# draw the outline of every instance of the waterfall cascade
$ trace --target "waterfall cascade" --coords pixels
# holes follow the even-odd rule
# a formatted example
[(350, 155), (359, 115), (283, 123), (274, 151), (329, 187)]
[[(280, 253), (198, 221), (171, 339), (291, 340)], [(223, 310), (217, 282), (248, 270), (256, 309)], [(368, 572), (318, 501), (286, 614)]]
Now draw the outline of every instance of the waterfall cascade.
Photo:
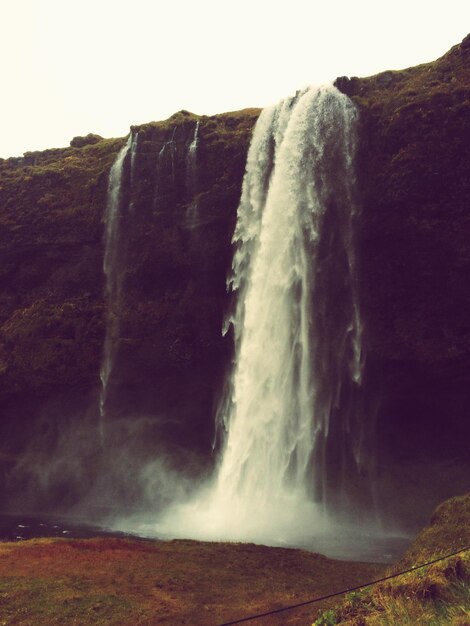
[(218, 497), (228, 501), (238, 500), (243, 517), (252, 518), (254, 502), (263, 512), (275, 500), (280, 504), (313, 499), (328, 509), (328, 458), (323, 449), (328, 442), (331, 422), (339, 411), (348, 411), (342, 404), (344, 388), (361, 382), (363, 365), (361, 344), (362, 328), (358, 305), (353, 237), (353, 222), (356, 209), (353, 195), (356, 110), (350, 100), (331, 86), (308, 90), (262, 112), (250, 149), (234, 239), (237, 246), (229, 286), (237, 292), (237, 307), (232, 321), (235, 335), (236, 353), (229, 399), (221, 415), (227, 434), (217, 485)]
[(346, 472), (359, 466), (365, 439), (357, 423), (357, 392), (363, 375), (362, 326), (358, 301), (354, 233), (356, 209), (354, 198), (354, 159), (357, 112), (351, 101), (332, 86), (308, 89), (261, 112), (250, 146), (233, 242), (236, 246), (229, 286), (237, 295), (237, 306), (229, 322), (234, 328), (235, 356), (227, 398), (219, 417), (219, 426), (225, 433), (215, 479), (192, 501), (168, 511), (160, 520), (156, 530), (180, 536), (296, 543), (323, 531), (341, 497)]
[(103, 269), (105, 276), (105, 287), (107, 311), (105, 336), (102, 362), (100, 370), (101, 387), (100, 400), (100, 430), (102, 439), (104, 432), (104, 425), (110, 378), (115, 361), (118, 341), (120, 317), (120, 309), (122, 302), (122, 290), (125, 267), (125, 247), (123, 243), (123, 227), (124, 203), (122, 191), (122, 184), (125, 160), (127, 156), (131, 154), (131, 182), (133, 177), (133, 172), (137, 147), (138, 135), (130, 134), (127, 142), (119, 152), (111, 168), (109, 176), (106, 211), (104, 219), (105, 223), (105, 243)]
[(189, 145), (186, 162), (186, 184), (188, 195), (191, 199), (191, 203), (189, 206), (187, 216), (189, 225), (193, 226), (197, 224), (198, 212), (198, 204), (196, 196), (197, 192), (197, 153), (199, 129), (199, 121), (197, 121), (195, 127), (192, 141)]
[(157, 209), (159, 196), (173, 190), (175, 185), (175, 167), (176, 149), (175, 134), (178, 127), (174, 126), (170, 139), (163, 142), (157, 154), (156, 161), (156, 166), (154, 176), (153, 203), (153, 210)]

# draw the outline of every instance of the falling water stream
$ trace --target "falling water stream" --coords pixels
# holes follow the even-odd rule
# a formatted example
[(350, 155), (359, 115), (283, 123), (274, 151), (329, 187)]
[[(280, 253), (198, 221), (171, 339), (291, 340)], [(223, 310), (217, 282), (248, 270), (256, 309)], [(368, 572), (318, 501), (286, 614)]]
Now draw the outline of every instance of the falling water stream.
[(105, 218), (105, 244), (103, 268), (105, 276), (105, 292), (107, 309), (105, 335), (102, 362), (100, 372), (101, 385), (100, 400), (100, 437), (103, 442), (106, 410), (110, 379), (116, 356), (118, 341), (120, 318), (120, 310), (122, 302), (122, 290), (125, 265), (125, 258), (123, 242), (123, 209), (122, 184), (124, 165), (127, 155), (131, 153), (131, 181), (135, 159), (137, 140), (137, 136), (130, 134), (127, 142), (119, 152), (110, 170)]
[(188, 195), (191, 199), (187, 213), (187, 221), (189, 226), (193, 227), (197, 225), (199, 210), (197, 196), (197, 182), (198, 170), (197, 153), (199, 133), (199, 121), (197, 121), (195, 125), (194, 133), (192, 141), (189, 145), (186, 162), (186, 184)]

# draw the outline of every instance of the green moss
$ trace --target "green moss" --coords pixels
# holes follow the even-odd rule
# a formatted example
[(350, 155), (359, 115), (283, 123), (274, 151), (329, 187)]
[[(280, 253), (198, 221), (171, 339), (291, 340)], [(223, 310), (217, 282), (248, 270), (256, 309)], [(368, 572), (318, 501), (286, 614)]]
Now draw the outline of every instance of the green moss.
[[(450, 624), (464, 626), (470, 616), (470, 553), (468, 550), (458, 555), (387, 581), (353, 594), (349, 594), (335, 612), (336, 624), (347, 626), (373, 626), (399, 624), (401, 626)], [(385, 575), (393, 574), (414, 567), (469, 546), (470, 542), (470, 494), (447, 500), (437, 508), (431, 519), (430, 524), (421, 531), (403, 557), (388, 570)], [(322, 621), (328, 618), (328, 614), (322, 614), (315, 624), (330, 623)]]
[(70, 143), (71, 146), (80, 148), (86, 145), (90, 145), (95, 144), (103, 140), (102, 136), (96, 134), (90, 133), (85, 136), (78, 136), (73, 138)]
[(95, 305), (87, 298), (77, 297), (64, 302), (56, 303), (38, 300), (28, 308), (16, 310), (1, 328), (1, 335), (5, 352), (8, 356), (0, 370), (0, 380), (6, 388), (15, 391), (27, 387), (34, 389), (51, 383), (51, 376), (55, 385), (70, 384), (89, 378), (94, 378), (94, 371), (101, 355), (103, 331), (103, 313), (100, 305)]
[(33, 624), (48, 626), (55, 624), (68, 624), (122, 625), (142, 613), (130, 600), (117, 593), (100, 593), (96, 586), (80, 578), (63, 577), (54, 579), (14, 577), (0, 580), (1, 624)]
[(82, 147), (51, 150), (40, 153), (27, 153), (23, 159), (9, 159), (0, 163), (0, 225), (3, 235), (0, 245), (0, 254), (3, 249), (34, 242), (41, 243), (74, 240), (79, 232), (82, 237), (89, 238), (96, 234), (96, 229), (99, 225), (106, 192), (106, 176), (117, 152), (123, 143), (123, 139), (110, 139)]
[(429, 524), (421, 531), (405, 554), (395, 566), (393, 570), (400, 570), (415, 566), (420, 563), (439, 558), (444, 552), (449, 553), (470, 545), (470, 492), (468, 494), (449, 499), (440, 505), (433, 514)]
[(367, 78), (339, 79), (337, 83), (355, 102), (360, 112), (359, 180), (362, 209), (361, 256), (364, 280), (365, 308), (369, 313), (369, 339), (372, 351), (387, 359), (432, 363), (470, 356), (470, 332), (466, 319), (470, 304), (469, 292), (463, 287), (470, 273), (468, 237), (468, 207), (470, 200), (470, 151), (470, 49), (465, 40), (438, 60), (400, 71), (389, 71)]

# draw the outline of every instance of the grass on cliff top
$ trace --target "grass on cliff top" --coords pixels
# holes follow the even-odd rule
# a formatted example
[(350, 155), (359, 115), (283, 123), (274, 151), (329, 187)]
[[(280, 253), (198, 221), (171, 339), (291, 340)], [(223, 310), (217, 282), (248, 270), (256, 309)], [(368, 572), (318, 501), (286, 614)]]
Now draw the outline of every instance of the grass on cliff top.
[(430, 98), (442, 95), (447, 97), (455, 91), (460, 100), (470, 86), (470, 35), (460, 44), (455, 46), (437, 60), (402, 70), (388, 70), (367, 78), (351, 78), (352, 98), (360, 105), (368, 107), (383, 107), (386, 113), (392, 115), (397, 106), (400, 108), (416, 104), (421, 99), (426, 100)]
[(103, 139), (97, 143), (78, 148), (73, 147), (47, 150), (42, 152), (25, 153), (25, 157), (0, 160), (0, 227), (4, 229), (5, 236), (1, 243), (2, 247), (25, 242), (25, 238), (40, 242), (41, 238), (51, 241), (58, 235), (56, 231), (60, 231), (62, 238), (73, 227), (74, 217), (84, 222), (90, 221), (91, 205), (97, 202), (96, 188), (101, 177), (108, 171), (125, 139)]
[[(86, 540), (38, 539), (25, 542), (0, 544), (0, 625), (38, 626), (69, 625), (121, 626), (168, 625), (209, 626), (288, 605), (378, 576), (384, 567), (380, 565), (342, 562), (299, 550), (271, 548), (249, 544), (203, 543), (192, 541), (155, 542), (109, 538)], [(306, 608), (256, 622), (260, 624), (304, 625), (309, 623), (310, 608)]]
[[(314, 623), (315, 626), (332, 626), (337, 624), (343, 626), (444, 626), (470, 626), (470, 550), (453, 557), (357, 592), (350, 593), (340, 607), (322, 613)], [(454, 552), (470, 545), (470, 494), (446, 501), (437, 508), (428, 526), (423, 529), (400, 561), (388, 569), (386, 575), (405, 570)]]
[(101, 139), (101, 140), (93, 144), (89, 144), (79, 147), (54, 148), (41, 151), (26, 152), (23, 157), (14, 157), (6, 159), (0, 159), (0, 172), (1, 178), (13, 176), (24, 168), (26, 172), (39, 171), (43, 168), (50, 171), (61, 171), (71, 167), (92, 171), (96, 168), (96, 164), (111, 162), (124, 142), (124, 138)]
[(246, 108), (241, 110), (227, 112), (216, 114), (212, 116), (203, 115), (199, 115), (186, 110), (181, 110), (173, 114), (165, 120), (149, 122), (138, 126), (131, 126), (132, 131), (146, 130), (150, 128), (168, 129), (185, 123), (189, 121), (193, 122), (197, 121), (214, 120), (234, 120), (235, 123), (238, 123), (244, 119), (256, 119), (262, 110), (258, 108)]
[(169, 141), (171, 134), (176, 128), (190, 125), (194, 128), (195, 123), (199, 121), (199, 138), (207, 145), (214, 141), (225, 143), (230, 142), (248, 144), (253, 128), (260, 113), (260, 109), (248, 108), (238, 111), (229, 112), (208, 116), (204, 115), (200, 116), (190, 112), (182, 110), (174, 114), (166, 120), (150, 122), (139, 126), (132, 127), (133, 132), (140, 132), (144, 138), (153, 131), (158, 133), (160, 140)]

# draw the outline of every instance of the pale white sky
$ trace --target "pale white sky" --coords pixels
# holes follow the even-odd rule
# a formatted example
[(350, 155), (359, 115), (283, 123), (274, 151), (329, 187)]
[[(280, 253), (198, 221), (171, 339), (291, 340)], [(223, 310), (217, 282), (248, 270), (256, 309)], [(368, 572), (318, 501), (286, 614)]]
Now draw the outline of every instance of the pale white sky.
[(252, 106), (267, 106), (307, 85), (331, 81), (339, 75), (366, 76), (387, 69), (397, 69), (433, 60), (461, 41), (470, 30), (470, 0), (374, 0), (153, 0), (0, 0), (0, 52), (2, 62), (0, 108), (0, 157), (17, 156), (25, 151), (65, 146), (73, 136), (93, 132), (109, 137), (126, 135), (130, 125), (165, 119), (177, 110), (187, 109), (199, 114), (210, 114)]

